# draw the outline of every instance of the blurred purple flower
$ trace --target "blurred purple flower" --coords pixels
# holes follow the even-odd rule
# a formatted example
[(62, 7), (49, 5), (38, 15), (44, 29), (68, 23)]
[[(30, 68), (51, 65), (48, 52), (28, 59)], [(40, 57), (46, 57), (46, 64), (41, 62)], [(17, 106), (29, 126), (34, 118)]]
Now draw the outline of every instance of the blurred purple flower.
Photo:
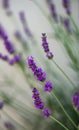
[(2, 109), (4, 104), (2, 103), (4, 102), (0, 101), (0, 109)]
[(9, 40), (5, 40), (4, 43), (5, 47), (10, 54), (13, 54), (15, 51), (14, 47), (10, 41)]
[(79, 92), (77, 92), (73, 95), (72, 100), (74, 105), (77, 111), (78, 109), (79, 111)]
[(70, 21), (68, 18), (64, 18), (63, 23), (67, 31), (67, 32), (71, 33), (72, 32), (71, 28)]
[(49, 92), (51, 92), (53, 88), (52, 89), (52, 85), (53, 87), (52, 82), (49, 81), (45, 83), (44, 87), (44, 91)]
[(54, 53), (50, 52), (48, 44), (47, 39), (46, 33), (42, 33), (42, 45), (44, 50), (46, 54), (46, 56), (48, 59), (52, 59), (53, 58), (53, 54)]
[(47, 2), (49, 6), (51, 14), (55, 22), (58, 22), (58, 18), (55, 5), (54, 4), (52, 1), (53, 0), (47, 0)]
[(28, 37), (32, 37), (32, 34), (29, 28), (26, 20), (25, 15), (23, 11), (22, 10), (19, 14), (20, 19), (22, 23), (24, 30)]
[(5, 30), (4, 29), (2, 25), (0, 25), (0, 37), (3, 39), (5, 47), (10, 54), (14, 53), (15, 51), (14, 47), (10, 41), (9, 42), (8, 37)]
[(9, 0), (2, 0), (2, 2), (3, 8), (8, 9), (9, 7)]
[(51, 114), (51, 111), (47, 108), (45, 108), (42, 112), (42, 114), (44, 118), (48, 118)]
[(53, 57), (53, 53), (52, 52), (48, 52), (46, 56), (48, 59), (52, 59)]
[(9, 121), (5, 121), (7, 122), (4, 122), (4, 126), (9, 130), (15, 130), (15, 126), (13, 125), (14, 124)]
[(20, 55), (16, 55), (11, 59), (10, 59), (8, 63), (11, 65), (15, 65), (14, 64), (19, 62), (21, 60), (21, 56)]
[(69, 16), (71, 14), (70, 5), (70, 0), (62, 0), (63, 7), (66, 9), (66, 12)]

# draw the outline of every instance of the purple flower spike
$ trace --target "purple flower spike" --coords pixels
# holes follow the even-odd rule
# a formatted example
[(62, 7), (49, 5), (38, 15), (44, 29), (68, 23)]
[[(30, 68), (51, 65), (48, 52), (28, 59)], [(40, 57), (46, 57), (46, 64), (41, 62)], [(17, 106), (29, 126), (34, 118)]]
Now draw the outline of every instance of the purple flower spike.
[(4, 103), (0, 101), (0, 109), (2, 109), (4, 104), (2, 104)]
[(69, 0), (62, 0), (62, 3), (65, 9), (66, 8), (69, 6)]
[(31, 69), (34, 74), (34, 75), (37, 79), (38, 80), (42, 82), (44, 82), (46, 78), (46, 73), (44, 72), (43, 71), (41, 68), (38, 68), (35, 62), (33, 57), (31, 56), (27, 58), (27, 63), (28, 61), (29, 68), (31, 68)]
[(9, 7), (9, 0), (5, 0), (1, 1), (3, 2), (3, 8), (8, 9)]
[(7, 55), (3, 55), (5, 56), (2, 56), (2, 60), (6, 61), (10, 60), (9, 59)]
[(42, 112), (42, 114), (44, 118), (48, 118), (51, 114), (51, 111), (47, 108), (45, 108)]
[(47, 39), (46, 33), (42, 33), (42, 45), (45, 52), (48, 52), (49, 50), (48, 44), (47, 41), (46, 37)]
[(34, 106), (38, 109), (43, 109), (45, 104), (45, 103), (41, 101), (41, 99), (39, 95), (40, 95), (39, 91), (35, 88), (31, 91), (33, 92), (32, 98), (34, 99)]
[(21, 20), (24, 30), (28, 37), (32, 37), (32, 34), (29, 28), (26, 20), (25, 13), (23, 12), (21, 12), (19, 13), (20, 19)]
[(42, 82), (44, 82), (46, 78), (46, 73), (44, 72), (43, 71), (41, 68), (37, 68), (34, 72), (34, 74), (37, 79), (38, 80)]
[(67, 32), (71, 33), (72, 32), (70, 24), (70, 20), (67, 18), (65, 18), (63, 22), (64, 25), (67, 31)]
[(15, 62), (19, 62), (21, 58), (21, 55), (15, 55), (14, 58)]
[(5, 41), (8, 37), (2, 25), (0, 23), (0, 37)]
[(46, 82), (46, 83), (44, 87), (44, 91), (49, 92), (51, 92), (53, 88), (51, 87), (53, 86), (51, 82), (50, 81)]
[(16, 51), (15, 50), (12, 44), (9, 40), (5, 40), (4, 43), (5, 47), (10, 54), (12, 54)]
[(4, 124), (7, 129), (10, 130), (15, 130), (15, 126), (9, 121), (6, 121)]
[(74, 105), (77, 111), (78, 109), (79, 111), (79, 92), (77, 92), (73, 95), (72, 100)]
[(27, 60), (29, 67), (30, 68), (31, 68), (34, 73), (34, 69), (35, 71), (37, 68), (35, 61), (34, 63), (34, 58), (31, 56), (30, 55), (27, 59)]
[(51, 14), (55, 22), (58, 22), (58, 18), (55, 5), (54, 4), (52, 1), (53, 0), (47, 0), (47, 2), (49, 6)]
[(71, 13), (70, 7), (67, 7), (66, 12), (69, 16)]
[(70, 0), (62, 0), (63, 7), (66, 9), (66, 12), (69, 16), (71, 14), (70, 5)]
[(53, 53), (52, 52), (48, 52), (46, 56), (47, 57), (49, 58), (47, 59), (52, 59), (53, 57)]
[(46, 33), (42, 33), (42, 45), (44, 50), (46, 54), (46, 56), (48, 59), (52, 59), (53, 58), (53, 54), (54, 53), (50, 52), (47, 40), (46, 37), (47, 39)]
[(12, 65), (14, 65), (15, 61), (15, 59), (13, 58), (9, 60), (9, 64)]

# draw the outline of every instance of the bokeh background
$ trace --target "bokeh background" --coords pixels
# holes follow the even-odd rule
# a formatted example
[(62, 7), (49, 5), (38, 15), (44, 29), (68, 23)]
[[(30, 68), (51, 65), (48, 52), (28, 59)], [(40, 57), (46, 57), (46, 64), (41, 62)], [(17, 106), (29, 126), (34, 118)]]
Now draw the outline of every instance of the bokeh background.
[[(44, 86), (38, 82), (33, 76), (33, 75), (29, 69), (26, 62), (27, 57), (30, 55), (34, 56), (36, 61), (38, 65), (44, 69), (47, 74), (47, 79), (53, 81), (54, 86), (54, 90), (60, 100), (74, 121), (78, 124), (79, 122), (79, 118), (77, 115), (76, 111), (75, 111), (71, 102), (71, 98), (73, 94), (76, 90), (77, 89), (79, 90), (79, 83), (78, 79), (79, 75), (79, 69), (75, 70), (70, 64), (70, 58), (65, 51), (66, 49), (61, 40), (58, 40), (55, 36), (55, 31), (51, 26), (49, 20), (46, 19), (40, 9), (36, 6), (32, 0), (9, 0), (10, 6), (8, 9), (3, 8), (3, 0), (0, 0), (0, 23), (5, 29), (9, 38), (15, 47), (17, 51), (17, 53), (22, 55), (23, 61), (23, 68), (21, 65), (17, 64), (13, 66), (11, 66), (7, 63), (1, 60), (0, 61), (0, 98), (4, 103), (4, 107), (2, 111), (0, 111), (0, 129), (3, 130), (9, 129), (10, 130), (34, 130), (32, 129), (41, 130), (53, 130), (51, 129), (58, 130), (63, 130), (63, 128), (50, 119), (45, 120), (41, 115), (41, 112), (35, 109), (33, 104), (32, 97), (32, 87), (36, 87), (40, 90), (42, 98), (53, 112), (53, 114), (58, 120), (62, 121), (65, 125), (69, 126), (70, 129), (75, 130), (75, 129), (69, 121), (62, 112), (56, 101), (50, 94), (46, 94), (41, 90), (43, 90), (42, 86)], [(47, 59), (41, 45), (41, 39), (42, 33), (46, 33), (49, 44), (49, 46), (54, 55), (54, 58), (56, 62), (60, 65), (74, 82), (77, 87), (77, 88), (73, 88), (71, 84), (69, 82), (57, 68), (51, 61)], [(72, 15), (77, 26), (79, 27), (79, 0), (70, 0), (70, 3)], [(25, 33), (20, 19), (19, 14), (22, 10), (25, 14), (26, 20), (28, 24), (28, 27), (32, 33), (34, 37), (35, 38), (32, 38), (28, 37)], [(67, 17), (65, 10), (62, 5), (62, 0), (54, 0), (55, 6), (56, 4), (56, 9), (59, 16)], [(46, 0), (36, 0), (46, 13), (49, 17), (50, 13), (50, 10), (46, 2)], [(7, 54), (10, 58), (14, 56), (10, 55), (9, 55), (3, 44), (3, 42), (1, 38), (0, 41), (0, 53), (5, 54)], [(21, 34), (22, 38), (22, 40), (18, 40), (14, 35), (18, 30)], [(6, 128), (5, 123), (6, 122), (11, 122), (14, 127), (8, 128)], [(74, 56), (79, 46), (73, 45), (77, 47), (71, 47), (74, 54)], [(67, 38), (77, 39), (75, 35), (71, 34), (72, 35)], [(76, 41), (72, 43), (78, 43), (78, 40), (74, 40), (72, 41)], [(56, 25), (56, 23), (54, 23), (54, 28)], [(8, 14), (10, 13), (10, 10), (12, 14)], [(65, 40), (67, 39), (65, 36)], [(78, 54), (77, 57), (75, 58), (78, 58)]]

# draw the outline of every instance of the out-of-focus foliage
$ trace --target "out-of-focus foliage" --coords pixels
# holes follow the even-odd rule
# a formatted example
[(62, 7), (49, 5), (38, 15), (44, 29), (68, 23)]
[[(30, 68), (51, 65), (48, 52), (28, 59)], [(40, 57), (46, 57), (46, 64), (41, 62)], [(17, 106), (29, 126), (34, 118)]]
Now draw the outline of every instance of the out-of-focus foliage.
[[(65, 109), (77, 126), (79, 123), (79, 116), (74, 107), (72, 103), (72, 98), (73, 94), (77, 91), (79, 91), (79, 60), (78, 56), (79, 52), (79, 45), (78, 43), (79, 39), (78, 34), (79, 36), (79, 30), (74, 23), (74, 22), (71, 15), (66, 17), (70, 18), (69, 19), (71, 23), (71, 32), (68, 32), (62, 22), (62, 17), (58, 16), (59, 22), (57, 23), (53, 20), (51, 15), (46, 14), (45, 11), (38, 1), (33, 0), (31, 4), (35, 4), (40, 11), (48, 21), (51, 26), (51, 30), (54, 30), (49, 34), (50, 33), (47, 34), (48, 38), (48, 40), (53, 39), (51, 40), (56, 41), (56, 44), (59, 44), (67, 61), (67, 63), (65, 71), (73, 81), (75, 85), (76, 86), (72, 86), (72, 85), (60, 71), (51, 60), (49, 60), (45, 57), (41, 44), (39, 45), (35, 36), (31, 31), (31, 35), (28, 34), (30, 30), (28, 26), (29, 23), (24, 25), (23, 27), (26, 37), (24, 37), (23, 33), (19, 31), (18, 24), (18, 23), (15, 25), (16, 18), (15, 20), (14, 16), (14, 12), (11, 11), (11, 7), (4, 8), (0, 5), (2, 9), (6, 14), (9, 20), (14, 20), (12, 21), (14, 25), (15, 27), (16, 25), (16, 29), (10, 39), (11, 39), (16, 51), (15, 53), (21, 55), (21, 61), (16, 64), (12, 66), (8, 64), (0, 59), (0, 63), (4, 67), (0, 69), (0, 100), (4, 102), (4, 106), (2, 110), (0, 110), (0, 129), (2, 130), (6, 130), (6, 128), (10, 130), (61, 130), (65, 129), (63, 128), (54, 121), (49, 118), (45, 120), (42, 116), (41, 111), (36, 110), (33, 105), (32, 98), (32, 88), (36, 87), (40, 90), (42, 99), (46, 102), (46, 106), (51, 109), (52, 113), (52, 115), (66, 126), (71, 130), (76, 130), (72, 124), (66, 116), (62, 110), (54, 97), (49, 93), (47, 93), (43, 92), (43, 88), (44, 84), (37, 81), (29, 69), (29, 68), (26, 62), (26, 58), (30, 55), (34, 56), (36, 59), (39, 66), (42, 67), (47, 74), (47, 80), (49, 80), (53, 82), (53, 90), (62, 104)], [(15, 127), (13, 127), (9, 129), (5, 124), (6, 121), (10, 122)], [(6, 50), (5, 49), (1, 50), (0, 48), (0, 50), (4, 55), (4, 53), (8, 54)], [(0, 39), (0, 46), (2, 47), (3, 42), (1, 38)], [(60, 61), (64, 62), (63, 61), (60, 56)], [(65, 68), (63, 62), (63, 66), (60, 68)], [(53, 51), (52, 47), (51, 46), (51, 51)], [(67, 71), (70, 70), (71, 74)], [(46, 0), (44, 4), (47, 4)], [(10, 55), (11, 59), (12, 55)], [(54, 54), (54, 58), (55, 60), (55, 56)], [(1, 5), (1, 0), (0, 3)], [(19, 2), (18, 5), (19, 7)], [(7, 34), (7, 29), (6, 32)]]

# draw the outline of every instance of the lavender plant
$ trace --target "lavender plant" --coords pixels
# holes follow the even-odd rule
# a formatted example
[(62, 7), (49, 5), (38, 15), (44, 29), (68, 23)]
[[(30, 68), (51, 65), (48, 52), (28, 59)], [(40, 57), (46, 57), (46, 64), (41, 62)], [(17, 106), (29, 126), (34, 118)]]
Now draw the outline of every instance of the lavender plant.
[[(20, 28), (14, 15), (14, 12), (11, 11), (9, 0), (2, 0), (2, 6), (4, 11), (12, 15), (7, 15), (8, 18), (16, 28), (11, 38), (9, 36), (6, 29), (4, 27), (3, 22), (0, 22), (0, 41), (1, 45), (3, 44), (5, 51), (4, 50), (0, 52), (0, 61), (2, 65), (6, 68), (7, 72), (6, 74), (5, 69), (0, 68), (0, 110), (1, 114), (0, 117), (1, 121), (0, 125), (0, 129), (3, 130), (7, 129), (8, 130), (47, 130), (79, 130), (79, 84), (78, 80), (79, 74), (79, 63), (78, 54), (79, 50), (78, 39), (79, 29), (74, 20), (72, 16), (71, 4), (69, 0), (62, 0), (61, 3), (66, 13), (67, 17), (60, 16), (57, 11), (55, 2), (51, 0), (46, 0), (44, 1), (48, 8), (50, 14), (48, 15), (44, 9), (37, 0), (32, 0), (30, 4), (36, 5), (37, 8), (49, 23), (51, 27), (51, 33), (45, 32), (41, 32), (40, 37), (40, 45), (33, 32), (34, 31), (29, 28), (29, 24), (26, 20), (24, 11), (19, 11), (18, 16), (19, 20), (22, 25), (25, 36), (25, 38), (23, 34), (19, 29)], [(59, 44), (63, 53), (67, 59), (67, 66), (64, 70), (64, 65), (62, 66), (57, 62), (55, 54), (53, 49), (50, 45), (50, 38), (56, 41), (57, 46)], [(67, 72), (67, 68), (72, 70), (74, 72), (71, 74)], [(63, 61), (60, 56), (60, 61), (64, 62)], [(35, 59), (37, 59), (37, 64), (35, 60)], [(56, 54), (59, 55), (59, 52)], [(26, 3), (27, 5), (27, 0)]]

